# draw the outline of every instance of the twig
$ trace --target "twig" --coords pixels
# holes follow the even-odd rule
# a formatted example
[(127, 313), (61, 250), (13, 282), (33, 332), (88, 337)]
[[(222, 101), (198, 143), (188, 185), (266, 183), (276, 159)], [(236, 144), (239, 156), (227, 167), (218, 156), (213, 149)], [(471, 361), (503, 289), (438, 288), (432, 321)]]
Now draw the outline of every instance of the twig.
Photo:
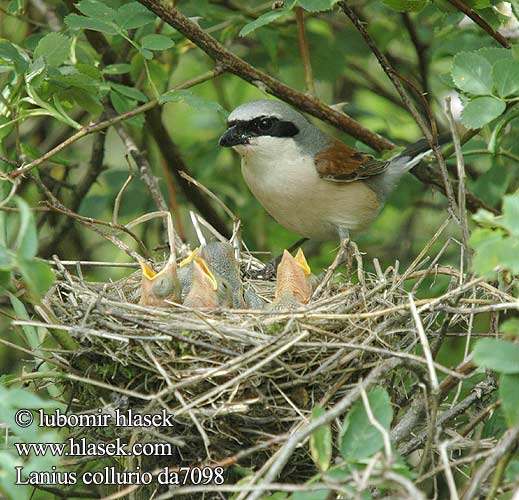
[(230, 210), (226, 204), (204, 185), (183, 171), (181, 171), (180, 176), (186, 180), (194, 185), (203, 192), (210, 198), (218, 204), (231, 219), (233, 222), (237, 222), (239, 220), (237, 216)]
[(182, 156), (179, 151), (178, 147), (164, 125), (162, 120), (160, 111), (157, 108), (146, 113), (146, 121), (159, 148), (164, 161), (165, 167), (168, 176), (174, 176), (183, 192), (185, 199), (189, 201), (205, 219), (211, 223), (219, 232), (228, 238), (230, 234), (229, 230), (225, 222), (218, 214), (207, 200), (202, 196), (200, 191), (196, 189), (182, 177), (181, 172), (185, 172), (189, 173), (189, 169)]
[(447, 452), (447, 442), (443, 442), (438, 445), (440, 457), (442, 462), (445, 475), (450, 494), (450, 500), (458, 500), (459, 498), (454, 479)]
[(400, 365), (403, 361), (396, 359), (390, 359), (380, 364), (370, 372), (366, 378), (359, 384), (352, 389), (327, 412), (313, 421), (291, 436), (285, 444), (262, 481), (259, 485), (258, 490), (251, 494), (248, 500), (258, 500), (269, 486), (269, 484), (277, 478), (297, 446), (309, 437), (317, 428), (330, 422), (337, 418), (353, 405), (360, 396), (361, 387), (365, 389), (369, 387), (390, 371)]
[(508, 430), (498, 442), (494, 448), (492, 453), (472, 476), (469, 486), (463, 497), (463, 500), (472, 500), (478, 497), (481, 483), (486, 479), (492, 470), (501, 459), (517, 447), (519, 438), (519, 425), (516, 426)]
[(365, 390), (361, 382), (359, 385), (360, 394), (363, 404), (365, 410), (369, 421), (381, 434), (383, 438), (386, 460), (389, 468), (393, 460), (392, 455), (390, 436), (388, 432), (380, 423), (374, 416)]
[[(10, 172), (7, 176), (13, 179), (21, 175), (24, 175), (50, 158), (61, 152), (62, 150), (86, 136), (106, 129), (121, 122), (150, 110), (161, 104), (159, 99), (154, 99), (127, 112), (99, 122), (90, 124), (85, 126), (61, 143), (46, 153), (34, 160)], [(185, 82), (170, 90), (172, 92), (190, 87), (211, 79), (219, 70), (213, 70), (203, 74), (196, 78)]]
[(299, 48), (304, 68), (306, 88), (309, 94), (315, 94), (315, 88), (312, 71), (309, 49), (306, 36), (304, 20), (304, 9), (299, 6), (295, 8), (298, 36)]
[(229, 51), (215, 39), (205, 32), (197, 23), (185, 16), (167, 2), (163, 0), (139, 0), (139, 2), (147, 7), (159, 17), (176, 29), (205, 52), (227, 71), (236, 75), (263, 90), (284, 100), (300, 109), (328, 122), (379, 151), (395, 147), (390, 141), (364, 127), (347, 115), (339, 112), (328, 106), (315, 97), (306, 95), (295, 90), (249, 64)]
[(448, 120), (455, 150), (458, 179), (458, 221), (460, 222), (462, 235), (469, 266), (471, 261), (471, 248), (469, 244), (469, 240), (470, 236), (466, 211), (466, 192), (465, 185), (466, 181), (465, 166), (464, 160), (459, 137), (454, 119), (452, 114), (450, 98), (447, 98), (445, 107)]
[[(456, 216), (458, 212), (457, 207), (448, 173), (446, 164), (438, 144), (437, 128), (435, 123), (433, 114), (426, 100), (422, 101), (428, 113), (430, 120), (430, 125), (427, 124), (406, 90), (401, 83), (402, 76), (395, 71), (384, 54), (380, 51), (363, 24), (352, 8), (344, 0), (337, 3), (350, 19), (365, 41), (377, 59), (382, 68), (389, 78), (418, 125), (431, 147), (439, 164), (441, 174), (443, 181), (444, 192), (447, 196), (452, 214)], [(408, 80), (404, 80), (409, 84)]]
[(428, 68), (428, 61), (425, 53), (428, 47), (428, 46), (421, 41), (419, 37), (414, 24), (410, 17), (409, 13), (402, 13), (402, 19), (408, 33), (415, 49), (418, 63), (423, 90), (427, 97), (429, 97)]
[[(39, 188), (49, 200), (49, 207), (59, 212), (82, 222), (88, 227), (102, 236), (107, 239), (137, 262), (144, 261), (143, 257), (125, 244), (115, 236), (97, 227), (96, 224), (101, 224), (109, 227), (113, 227), (112, 223), (108, 223), (91, 218), (82, 217), (61, 204), (61, 203), (49, 190), (38, 177), (31, 175), (31, 179), (36, 183)], [(123, 226), (117, 226), (113, 228), (124, 232), (132, 236), (139, 244), (143, 250), (144, 253), (147, 254), (146, 246), (138, 239), (136, 235)]]
[(471, 19), (477, 24), (493, 38), (505, 48), (509, 49), (511, 46), (510, 42), (502, 35), (498, 32), (493, 29), (490, 25), (473, 10), (460, 0), (448, 0), (451, 4), (461, 11), (467, 16)]
[(112, 218), (112, 222), (114, 225), (118, 224), (118, 218), (121, 201), (124, 194), (130, 183), (133, 179), (133, 175), (131, 172), (130, 174), (120, 189), (116, 197), (114, 204), (113, 214)]

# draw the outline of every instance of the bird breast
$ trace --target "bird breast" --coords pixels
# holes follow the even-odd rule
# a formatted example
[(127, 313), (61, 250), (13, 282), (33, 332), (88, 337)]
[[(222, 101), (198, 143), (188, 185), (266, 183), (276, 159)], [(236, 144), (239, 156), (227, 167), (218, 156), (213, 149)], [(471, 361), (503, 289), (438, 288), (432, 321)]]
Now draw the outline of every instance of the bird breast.
[(317, 240), (337, 240), (337, 228), (357, 229), (365, 227), (375, 218), (380, 208), (380, 204), (376, 193), (361, 181), (346, 183), (333, 182), (321, 179), (317, 173), (313, 158), (309, 156), (301, 156), (300, 152), (295, 152), (278, 156), (246, 154), (242, 156), (242, 174), (253, 194), (275, 220), (288, 229), (309, 238)]

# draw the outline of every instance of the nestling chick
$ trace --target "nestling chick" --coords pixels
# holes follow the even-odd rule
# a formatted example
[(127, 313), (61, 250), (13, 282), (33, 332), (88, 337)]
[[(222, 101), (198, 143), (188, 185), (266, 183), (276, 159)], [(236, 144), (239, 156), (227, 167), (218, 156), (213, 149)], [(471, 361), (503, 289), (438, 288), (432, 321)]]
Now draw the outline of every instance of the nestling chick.
[(229, 287), (232, 295), (232, 308), (241, 308), (245, 307), (245, 303), (243, 295), (243, 286), (241, 281), (239, 264), (235, 257), (234, 250), (231, 244), (217, 241), (212, 241), (200, 249), (200, 255), (207, 263), (210, 269), (216, 277), (218, 283), (222, 282), (224, 285)]
[(311, 274), (311, 270), (301, 249), (298, 250), (294, 258), (286, 249), (277, 270), (277, 280), (276, 285), (275, 298), (270, 307), (274, 310), (294, 309), (309, 302), (312, 295)]
[(194, 256), (191, 262), (192, 268), (191, 280), (189, 290), (184, 300), (184, 305), (193, 308), (207, 308), (228, 307), (232, 301), (230, 288), (222, 282), (218, 283), (217, 280), (202, 258)]
[(244, 293), (243, 286), (240, 275), (239, 264), (235, 257), (233, 247), (229, 243), (217, 241), (211, 241), (199, 249), (195, 249), (190, 256), (180, 263), (179, 277), (182, 284), (183, 296), (188, 293), (191, 285), (193, 270), (193, 261), (195, 256), (201, 257), (217, 282), (218, 306), (222, 307), (243, 308), (249, 306), (248, 302), (244, 298)]
[(139, 304), (149, 306), (167, 306), (166, 300), (175, 302), (179, 302), (181, 297), (181, 287), (177, 275), (176, 262), (171, 258), (160, 271), (156, 273), (143, 261), (140, 262), (142, 273), (141, 296)]

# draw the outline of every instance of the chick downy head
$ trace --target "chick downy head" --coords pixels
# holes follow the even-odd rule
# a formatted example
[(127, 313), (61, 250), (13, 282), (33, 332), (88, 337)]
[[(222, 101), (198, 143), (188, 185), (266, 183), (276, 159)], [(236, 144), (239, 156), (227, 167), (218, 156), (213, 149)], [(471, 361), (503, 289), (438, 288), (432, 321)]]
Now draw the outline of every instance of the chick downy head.
[(184, 301), (184, 305), (193, 308), (214, 308), (218, 307), (218, 284), (215, 277), (208, 267), (205, 261), (199, 257), (193, 255), (192, 262), (192, 274), (190, 288), (188, 293)]
[(176, 269), (176, 263), (170, 259), (163, 268), (157, 273), (143, 261), (140, 262), (142, 273), (141, 296), (139, 304), (151, 306), (167, 306), (166, 300), (177, 302), (180, 300), (180, 284), (178, 280)]
[(311, 270), (309, 266), (302, 250), (298, 249), (295, 258), (285, 249), (277, 271), (277, 278), (275, 296), (275, 300), (288, 296), (292, 298), (299, 304), (305, 304), (310, 301), (312, 293), (312, 288), (310, 280), (311, 274)]

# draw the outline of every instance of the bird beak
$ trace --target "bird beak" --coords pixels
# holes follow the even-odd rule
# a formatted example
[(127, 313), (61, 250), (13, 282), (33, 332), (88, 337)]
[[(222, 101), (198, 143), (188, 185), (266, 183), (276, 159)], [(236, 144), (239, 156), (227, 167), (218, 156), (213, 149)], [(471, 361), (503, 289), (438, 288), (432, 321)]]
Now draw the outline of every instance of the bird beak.
[(217, 287), (217, 283), (215, 277), (208, 268), (205, 262), (200, 257), (193, 257), (193, 274), (190, 289), (184, 301), (185, 306), (193, 308), (214, 308), (218, 306)]
[(230, 147), (238, 145), (249, 144), (249, 138), (244, 132), (239, 130), (237, 126), (233, 126), (228, 128), (224, 134), (220, 137), (219, 141), (219, 145), (223, 147)]
[(275, 299), (278, 300), (287, 294), (293, 298), (298, 303), (304, 304), (309, 302), (312, 294), (311, 286), (309, 277), (311, 273), (310, 269), (302, 251), (297, 253), (295, 258), (285, 249), (281, 262), (278, 267), (276, 284)]
[(179, 267), (183, 267), (192, 261), (199, 252), (199, 247), (197, 247), (185, 258), (179, 263)]
[(300, 247), (297, 252), (295, 257), (295, 261), (299, 264), (307, 276), (311, 276), (311, 269), (307, 261), (303, 251)]
[(171, 258), (159, 272), (152, 271), (154, 270), (144, 262), (140, 260), (140, 264), (142, 271), (141, 296), (139, 304), (153, 306), (165, 306), (165, 298), (177, 302), (180, 300), (180, 285), (178, 281), (176, 270), (176, 262)]
[(157, 275), (144, 261), (140, 261), (139, 263), (141, 267), (142, 273), (145, 278), (150, 281), (154, 280), (154, 279)]
[(205, 261), (198, 257), (194, 257), (194, 260), (198, 265), (204, 276), (209, 282), (213, 291), (217, 291), (217, 282), (213, 274), (209, 269), (206, 264)]

